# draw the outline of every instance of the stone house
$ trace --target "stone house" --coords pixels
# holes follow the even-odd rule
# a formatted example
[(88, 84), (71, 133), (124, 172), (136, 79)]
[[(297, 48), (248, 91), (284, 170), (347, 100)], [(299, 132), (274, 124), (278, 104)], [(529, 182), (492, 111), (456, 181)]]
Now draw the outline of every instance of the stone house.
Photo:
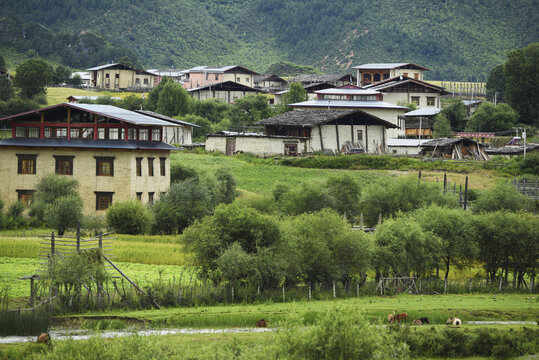
[(254, 77), (259, 74), (244, 67), (235, 65), (230, 66), (219, 67), (205, 66), (200, 66), (185, 70), (182, 71), (182, 76), (180, 77), (180, 81), (186, 89), (199, 88), (214, 84), (226, 82), (234, 82), (251, 88), (255, 86), (254, 81)]
[(196, 88), (187, 89), (187, 92), (194, 98), (199, 100), (218, 99), (228, 103), (233, 103), (238, 99), (245, 97), (247, 95), (265, 94), (265, 90), (258, 89), (232, 81), (224, 81), (226, 82), (216, 83)]
[(428, 71), (430, 70), (412, 63), (370, 63), (352, 67), (352, 68), (357, 70), (357, 86), (364, 86), (400, 76), (404, 76), (423, 81), (423, 75), (424, 71)]
[(105, 90), (149, 90), (153, 88), (155, 84), (156, 76), (153, 74), (143, 70), (130, 67), (120, 63), (116, 63), (112, 64), (107, 64), (87, 69), (85, 70), (91, 73), (90, 80), (90, 87)]
[(0, 122), (11, 127), (11, 138), (0, 140), (0, 171), (3, 175), (0, 179), (0, 197), (9, 203), (20, 200), (27, 204), (31, 203), (38, 182), (44, 175), (55, 174), (68, 177), (78, 181), (78, 190), (83, 202), (84, 212), (88, 214), (102, 214), (113, 202), (138, 199), (144, 203), (151, 203), (167, 190), (170, 184), (170, 151), (177, 148), (163, 142), (164, 127), (175, 126), (170, 123), (156, 118), (108, 105), (65, 103), (55, 105), (1, 118)]

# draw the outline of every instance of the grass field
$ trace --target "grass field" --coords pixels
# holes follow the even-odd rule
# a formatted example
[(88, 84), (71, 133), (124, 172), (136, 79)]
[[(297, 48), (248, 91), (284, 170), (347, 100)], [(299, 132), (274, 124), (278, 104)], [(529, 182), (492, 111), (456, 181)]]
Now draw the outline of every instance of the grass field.
[(66, 102), (68, 97), (72, 95), (79, 96), (104, 96), (119, 97), (124, 98), (129, 95), (133, 94), (141, 98), (142, 94), (141, 93), (123, 92), (110, 92), (106, 91), (102, 92), (88, 90), (75, 88), (54, 87), (50, 87), (46, 89), (47, 91), (47, 106), (49, 106), (61, 103)]

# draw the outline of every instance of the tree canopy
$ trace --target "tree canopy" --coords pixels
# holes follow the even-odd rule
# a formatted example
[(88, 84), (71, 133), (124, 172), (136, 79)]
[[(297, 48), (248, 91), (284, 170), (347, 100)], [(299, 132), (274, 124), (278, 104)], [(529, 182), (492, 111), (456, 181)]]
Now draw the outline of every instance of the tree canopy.
[(42, 60), (36, 59), (28, 60), (19, 65), (16, 69), (16, 75), (14, 78), (13, 84), (21, 97), (30, 99), (39, 94), (45, 94), (46, 92), (45, 87), (51, 83), (52, 79), (52, 71), (49, 64)]
[(511, 130), (518, 120), (518, 115), (509, 105), (502, 103), (495, 105), (489, 102), (483, 102), (471, 117), (466, 127), (473, 131), (494, 132), (502, 132), (507, 130)]

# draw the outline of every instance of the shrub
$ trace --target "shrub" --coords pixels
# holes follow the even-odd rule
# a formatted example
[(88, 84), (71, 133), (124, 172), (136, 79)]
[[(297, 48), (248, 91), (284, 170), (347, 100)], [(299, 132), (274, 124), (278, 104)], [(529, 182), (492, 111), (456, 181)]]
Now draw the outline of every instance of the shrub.
[(503, 210), (516, 211), (520, 210), (529, 211), (533, 210), (533, 201), (531, 200), (511, 186), (503, 184), (499, 184), (490, 189), (484, 190), (478, 195), (476, 200), (472, 204), (474, 209), (480, 212), (491, 212)]
[(199, 175), (196, 170), (187, 166), (181, 164), (177, 162), (171, 163), (170, 172), (170, 177), (171, 183), (181, 182), (188, 179), (192, 179), (199, 180)]
[(128, 200), (130, 201), (117, 202), (107, 209), (106, 215), (105, 219), (109, 227), (118, 233), (127, 234), (132, 234), (134, 235), (147, 233), (150, 229), (152, 218), (150, 211), (139, 201), (134, 200)]
[(73, 228), (77, 226), (77, 223), (81, 222), (83, 217), (82, 212), (82, 202), (79, 196), (70, 195), (59, 198), (51, 204), (50, 204), (45, 207), (44, 218), (45, 223), (51, 228), (58, 230), (58, 235), (63, 235), (68, 228)]
[(522, 173), (532, 174), (538, 176), (539, 176), (539, 152), (534, 152), (536, 153), (531, 153), (526, 155), (526, 157), (522, 158), (518, 163), (519, 168)]

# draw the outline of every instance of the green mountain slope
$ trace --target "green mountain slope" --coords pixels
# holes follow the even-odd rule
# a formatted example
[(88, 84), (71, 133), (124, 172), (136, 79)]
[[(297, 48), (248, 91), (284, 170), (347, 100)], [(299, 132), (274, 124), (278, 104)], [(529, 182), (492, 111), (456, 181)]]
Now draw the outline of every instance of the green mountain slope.
[(429, 67), (432, 71), (427, 75), (429, 79), (462, 80), (484, 80), (491, 67), (504, 61), (505, 54), (510, 50), (539, 40), (539, 8), (537, 0), (382, 0), (375, 2), (363, 0), (155, 0), (151, 2), (131, 0), (28, 0), (22, 1), (0, 0), (0, 7), (5, 14), (15, 14), (27, 21), (35, 21), (56, 31), (71, 31), (76, 34), (88, 30), (101, 35), (110, 43), (129, 49), (145, 67), (172, 67), (181, 68), (199, 65), (240, 64), (262, 72), (272, 63), (283, 60), (315, 66), (328, 72), (345, 71), (352, 66), (368, 62), (387, 62), (410, 61)]

